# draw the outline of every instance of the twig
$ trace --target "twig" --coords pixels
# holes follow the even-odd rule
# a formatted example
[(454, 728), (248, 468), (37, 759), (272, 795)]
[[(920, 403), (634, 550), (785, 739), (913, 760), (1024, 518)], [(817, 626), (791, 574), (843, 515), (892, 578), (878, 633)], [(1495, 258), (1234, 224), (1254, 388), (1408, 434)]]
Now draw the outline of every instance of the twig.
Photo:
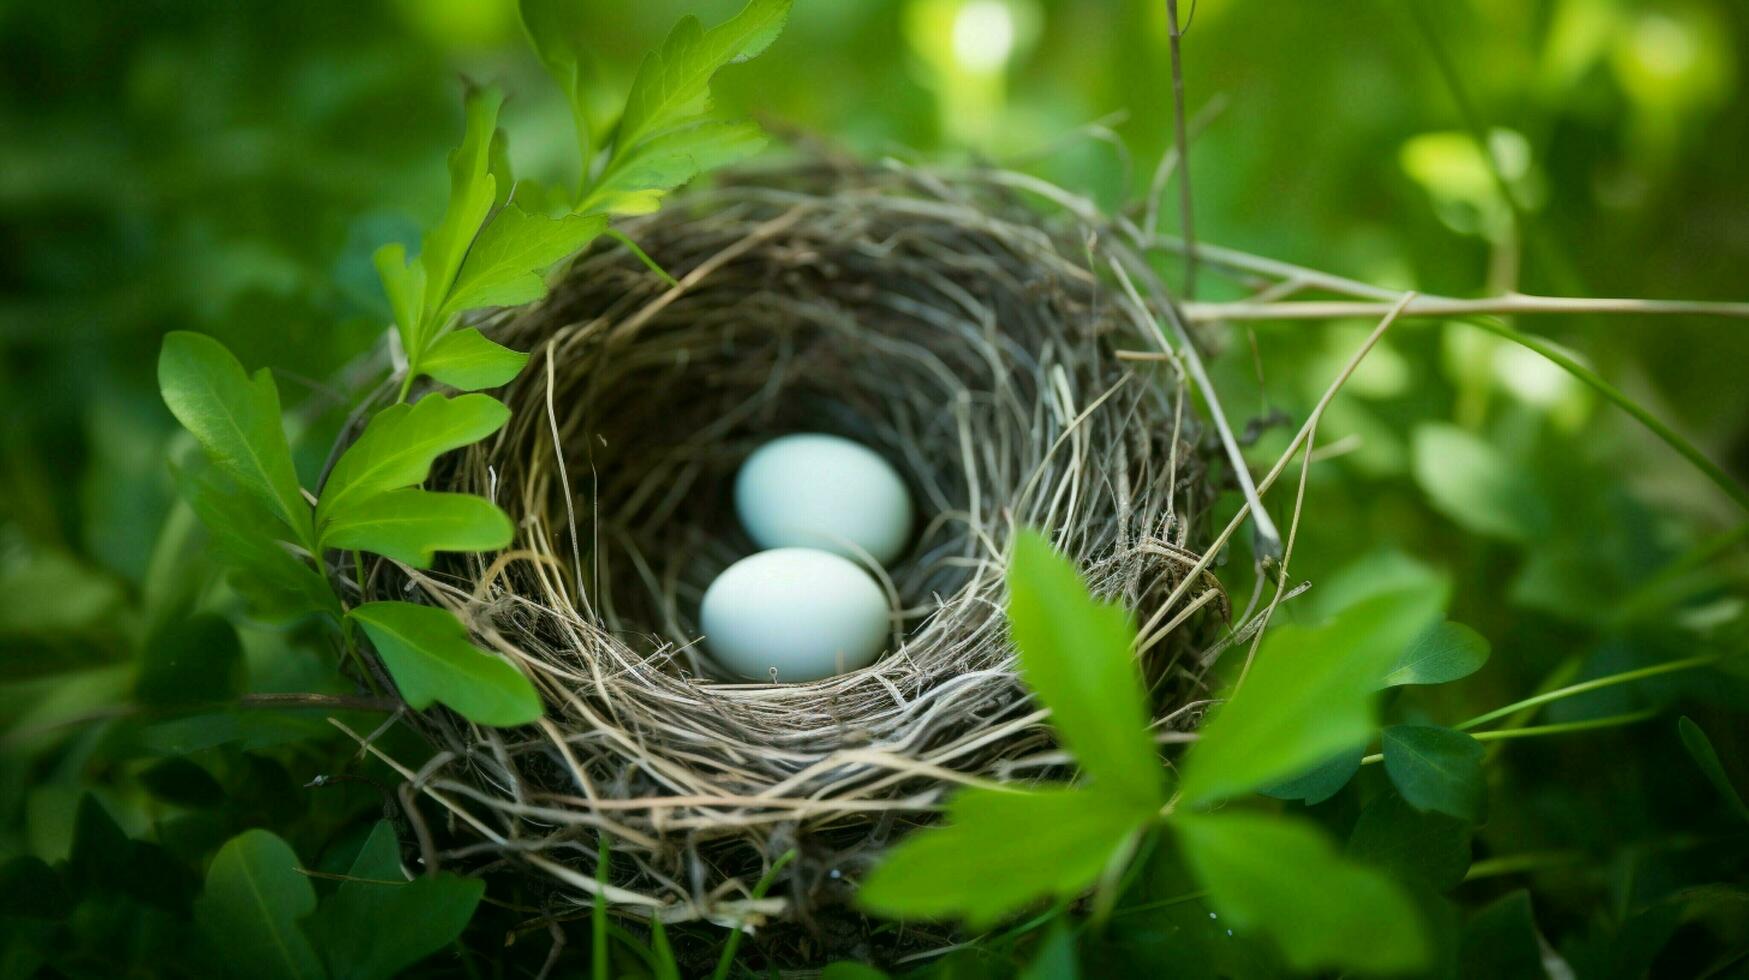
[[(1553, 314), (1631, 314), (1749, 318), (1749, 303), (1615, 298), (1558, 297), (1517, 294), (1477, 299), (1458, 299), (1434, 296), (1420, 296), (1401, 313), (1406, 317), (1451, 317), (1480, 315)], [(1377, 317), (1388, 311), (1393, 304), (1383, 301), (1319, 301), (1197, 303), (1192, 301), (1180, 305), (1185, 317), (1194, 322), (1246, 320), (1285, 320)]]

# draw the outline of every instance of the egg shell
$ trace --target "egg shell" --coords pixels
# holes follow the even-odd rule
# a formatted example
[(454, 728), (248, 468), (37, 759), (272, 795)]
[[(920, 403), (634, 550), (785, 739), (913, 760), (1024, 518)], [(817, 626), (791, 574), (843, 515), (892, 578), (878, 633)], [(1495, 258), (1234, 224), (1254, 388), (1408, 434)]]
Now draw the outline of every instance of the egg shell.
[(782, 548), (757, 553), (732, 564), (711, 583), (702, 599), (701, 620), (705, 645), (717, 662), (733, 674), (768, 682), (775, 667), (779, 682), (816, 680), (871, 664), (887, 643), (890, 625), (889, 606), (883, 591), (869, 574), (848, 559), (816, 549)]
[(736, 510), (743, 526), (761, 548), (810, 547), (857, 559), (867, 557), (884, 566), (903, 554), (912, 534), (913, 508), (910, 494), (898, 472), (879, 454), (851, 440), (825, 434), (796, 434), (780, 437), (760, 447), (746, 460), (737, 476), (734, 492)]

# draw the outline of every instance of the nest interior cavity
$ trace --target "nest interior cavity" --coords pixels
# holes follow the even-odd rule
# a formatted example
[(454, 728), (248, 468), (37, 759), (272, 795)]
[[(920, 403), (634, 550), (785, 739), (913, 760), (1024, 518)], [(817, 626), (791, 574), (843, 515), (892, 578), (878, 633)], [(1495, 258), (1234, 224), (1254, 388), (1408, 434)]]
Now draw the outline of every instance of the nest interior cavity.
[[(1143, 629), (1139, 655), (1163, 729), (1186, 726), (1202, 679), (1193, 651), (1226, 602), (1196, 561), (1209, 487), (1190, 400), (1152, 309), (1108, 275), (1114, 258), (1145, 277), (1147, 268), (1084, 217), (1042, 218), (1037, 206), (979, 179), (943, 180), (910, 169), (807, 164), (733, 178), (622, 227), (673, 280), (605, 241), (575, 263), (544, 301), (484, 323), (497, 341), (533, 353), (527, 370), (501, 394), (514, 415), (500, 435), (440, 464), (433, 485), (490, 496), (513, 517), (518, 539), (503, 553), (455, 557), (428, 575), (380, 565), (372, 590), (425, 596), (460, 612), (480, 642), (516, 663), (541, 689), (548, 713), (538, 726), (507, 732), (476, 728), (441, 710), (416, 721), (441, 751), (408, 784), (464, 835), (455, 846), (426, 844), (428, 861), (479, 862), (481, 854), (522, 864), (580, 903), (602, 888), (617, 908), (638, 916), (733, 923), (814, 917), (837, 906), (883, 847), (930, 816), (956, 785), (1062, 776), (1068, 762), (1019, 679), (1003, 616), (1005, 556), (1017, 527), (1038, 527), (1079, 564), (1097, 591), (1126, 603)], [(751, 683), (723, 678), (699, 643), (698, 602), (714, 575), (756, 549), (735, 522), (730, 491), (738, 464), (763, 440), (794, 431), (838, 433), (877, 450), (906, 477), (919, 510), (917, 539), (880, 577), (896, 608), (891, 649), (871, 667), (808, 683)], [(597, 843), (605, 833), (615, 856), (609, 884), (597, 882)], [(754, 885), (792, 848), (797, 856), (757, 899)]]

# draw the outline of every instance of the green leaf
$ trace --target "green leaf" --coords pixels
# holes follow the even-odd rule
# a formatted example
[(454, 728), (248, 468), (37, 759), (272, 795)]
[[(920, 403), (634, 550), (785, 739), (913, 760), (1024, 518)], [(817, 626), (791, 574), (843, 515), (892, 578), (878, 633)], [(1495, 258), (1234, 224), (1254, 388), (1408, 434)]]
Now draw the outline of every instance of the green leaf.
[(827, 965), (820, 975), (820, 980), (888, 980), (889, 975), (875, 967), (852, 961), (841, 961)]
[(482, 307), (519, 305), (541, 298), (547, 290), (543, 274), (556, 263), (577, 253), (608, 226), (605, 214), (571, 214), (558, 217), (527, 213), (513, 202), (499, 211), (480, 233), (462, 266), (444, 310), (444, 315)]
[(486, 499), (468, 494), (431, 492), (419, 489), (401, 489), (366, 497), (346, 507), (331, 517), (322, 534), (325, 546), (373, 552), (419, 568), (429, 568), (435, 551), (482, 551), (503, 548), (512, 541), (513, 529), (507, 514)]
[(688, 15), (678, 22), (661, 48), (645, 56), (636, 75), (614, 138), (616, 157), (653, 134), (703, 113), (709, 106), (709, 81), (724, 66), (745, 61), (761, 53), (782, 31), (792, 0), (751, 0), (735, 17), (705, 32), (696, 17)]
[(707, 120), (660, 133), (615, 159), (602, 173), (578, 207), (580, 211), (596, 211), (632, 215), (654, 212), (664, 194), (691, 181), (698, 174), (747, 158), (763, 148), (768, 139), (755, 124), (743, 121), (729, 122)]
[(1480, 819), (1485, 800), (1486, 788), (1481, 764), (1485, 749), (1481, 743), (1466, 733), (1438, 726), (1396, 725), (1385, 729), (1382, 736), (1384, 765), (1393, 783), (1405, 799), (1420, 811), (1432, 810), (1473, 822)]
[(324, 486), (317, 509), (318, 526), (322, 526), (354, 504), (374, 495), (424, 482), (435, 459), (446, 452), (477, 442), (501, 428), (509, 418), (509, 408), (484, 394), (466, 394), (451, 398), (432, 394), (412, 404), (396, 404), (376, 413), (358, 439), (339, 457)]
[(1384, 679), (1384, 686), (1427, 685), (1444, 683), (1460, 679), (1473, 673), (1485, 664), (1491, 652), (1487, 639), (1469, 627), (1450, 621), (1443, 621), (1424, 630), (1410, 645)]
[(314, 949), (297, 926), (298, 920), (316, 910), (316, 894), (308, 879), (300, 872), (296, 855), (282, 839), (267, 831), (254, 828), (233, 838), (221, 848), (208, 870), (205, 891), (196, 904), (196, 918), (230, 973), (251, 978), (321, 978), (325, 973)]
[(435, 701), (444, 704), (471, 721), (492, 726), (512, 726), (530, 723), (542, 716), (541, 700), (529, 680), (510, 664), (472, 645), (461, 623), (445, 609), (400, 602), (371, 602), (355, 607), (348, 615), (363, 626), (408, 705), (421, 710)]
[(230, 567), (229, 583), (247, 600), (253, 612), (265, 618), (293, 618), (322, 610), (339, 617), (339, 605), (322, 573), (280, 541), (275, 517), (251, 495), (241, 492), (234, 481), (204, 459), (190, 459), (176, 470), (180, 491), (206, 531), (212, 547)]
[(1702, 729), (1687, 716), (1682, 716), (1678, 722), (1679, 735), (1686, 749), (1697, 765), (1734, 812), (1745, 821), (1749, 821), (1749, 808), (1730, 779), (1710, 739)]
[(496, 181), (489, 171), (491, 145), (503, 96), (495, 87), (472, 87), (464, 97), (466, 125), (463, 141), (449, 156), (450, 199), (442, 220), (425, 236), (419, 260), (424, 270), (425, 288), (423, 308), (427, 312), (419, 331), (405, 345), (410, 364), (418, 365), (437, 319), (433, 314), (444, 308), (465, 258), (494, 203)]
[(1386, 792), (1375, 798), (1361, 813), (1348, 840), (1347, 853), (1354, 859), (1380, 867), (1402, 880), (1419, 880), (1438, 891), (1445, 891), (1461, 883), (1470, 865), (1470, 829), (1467, 823), (1441, 813), (1418, 811), (1397, 794)]
[(1528, 891), (1519, 890), (1501, 897), (1473, 915), (1462, 930), (1459, 953), (1459, 976), (1499, 978), (1506, 980), (1529, 978), (1544, 980), (1550, 975), (1543, 962), (1543, 946), (1540, 940)]
[(1342, 752), (1287, 780), (1260, 788), (1259, 793), (1276, 799), (1301, 801), (1308, 805), (1314, 805), (1328, 800), (1347, 785), (1360, 768), (1365, 754), (1364, 744)]
[(1419, 586), (1372, 597), (1354, 604), (1322, 627), (1279, 626), (1264, 640), (1241, 690), (1208, 722), (1184, 761), (1181, 790), (1187, 802), (1195, 804), (1236, 796), (1302, 772), (1371, 739), (1377, 726), (1373, 700), (1380, 678), (1410, 641), (1437, 617), (1446, 597), (1442, 587)]
[(486, 338), (477, 328), (465, 328), (443, 335), (429, 349), (420, 369), (439, 382), (464, 391), (473, 391), (500, 386), (513, 380), (527, 362), (528, 355), (505, 347)]
[(1019, 656), (1020, 674), (1051, 713), (1051, 723), (1094, 785), (1134, 802), (1143, 810), (1157, 809), (1163, 802), (1163, 770), (1150, 734), (1145, 692), (1131, 652), (1135, 634), (1123, 607), (1094, 600), (1071, 562), (1056, 554), (1047, 540), (1036, 532), (1024, 530), (1016, 537), (1008, 575), (1010, 628)]
[(1302, 971), (1337, 969), (1369, 973), (1403, 972), (1422, 967), (1430, 954), (1425, 932), (1410, 895), (1382, 874), (1341, 858), (1320, 832), (1302, 821), (1234, 811), (1220, 814), (1178, 814), (1172, 821), (1188, 863), (1209, 894), (1209, 901), (1232, 928), (1270, 936), (1295, 968)]
[(1074, 931), (1063, 918), (1059, 918), (1040, 942), (1031, 959), (1019, 974), (1017, 980), (1078, 980), (1081, 974), (1077, 954)]
[(570, 106), (576, 130), (579, 157), (586, 169), (591, 158), (592, 136), (591, 116), (585, 70), (589, 60), (585, 37), (588, 26), (587, 5), (579, 0), (521, 0), (519, 7), (525, 29), (543, 64), (564, 93)]
[(1490, 443), (1461, 428), (1446, 423), (1422, 423), (1414, 434), (1414, 474), (1433, 507), (1467, 530), (1486, 536), (1522, 543), (1533, 541), (1546, 532), (1551, 522), (1547, 506), (1527, 474)]
[(420, 332), (424, 323), (426, 275), (423, 265), (418, 260), (408, 261), (405, 246), (397, 242), (392, 242), (379, 247), (372, 257), (394, 318), (394, 326), (401, 339), (403, 351), (412, 351), (423, 344)]
[(227, 620), (214, 614), (200, 613), (164, 626), (151, 635), (143, 650), (135, 691), (140, 702), (157, 708), (228, 701), (239, 696), (245, 683), (242, 647), (235, 630)]
[(443, 873), (408, 880), (402, 870), (396, 833), (386, 821), (378, 821), (340, 886), (304, 924), (309, 936), (315, 940), (334, 980), (383, 980), (395, 976), (459, 938), (485, 892), (484, 881)]
[(310, 509), (301, 494), (288, 443), (282, 425), (279, 397), (270, 373), (265, 368), (251, 377), (221, 343), (203, 335), (178, 331), (165, 336), (158, 365), (159, 386), (166, 404), (184, 427), (190, 431), (216, 465), (269, 508), (292, 533), (294, 541), (309, 547), (313, 541)]
[(1050, 787), (1021, 792), (978, 789), (962, 790), (951, 800), (946, 825), (916, 832), (888, 854), (861, 886), (858, 902), (865, 908), (883, 916), (914, 918), (962, 918), (973, 929), (991, 925), (1032, 902), (1048, 897), (1072, 897), (1087, 889), (1152, 815), (1138, 811), (1132, 802), (1095, 788)]

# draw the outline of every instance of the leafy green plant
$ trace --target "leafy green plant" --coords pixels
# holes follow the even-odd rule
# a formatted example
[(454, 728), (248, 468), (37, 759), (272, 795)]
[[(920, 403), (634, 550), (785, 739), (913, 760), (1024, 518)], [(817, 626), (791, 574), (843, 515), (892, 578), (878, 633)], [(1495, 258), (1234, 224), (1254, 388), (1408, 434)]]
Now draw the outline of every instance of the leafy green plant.
[[(504, 96), (493, 87), (470, 86), (464, 97), (465, 134), (449, 158), (449, 204), (411, 258), (402, 242), (384, 244), (373, 257), (392, 316), (401, 367), (396, 401), (371, 412), (358, 438), (341, 454), (313, 499), (300, 485), (285, 430), (277, 386), (265, 367), (251, 375), (220, 342), (202, 335), (177, 331), (165, 337), (157, 369), (163, 400), (204, 451), (204, 462), (185, 467), (184, 493), (244, 582), (240, 589), (283, 617), (321, 614), (338, 627), (349, 650), (356, 624), (370, 638), (405, 702), (416, 710), (438, 702), (483, 725), (515, 726), (540, 717), (541, 702), (530, 681), (514, 667), (469, 643), (464, 626), (445, 610), (398, 600), (349, 605), (349, 592), (326, 584), (367, 552), (416, 568), (429, 568), (437, 552), (493, 550), (509, 545), (514, 531), (505, 512), (483, 497), (422, 489), (438, 456), (484, 439), (509, 421), (509, 408), (479, 390), (506, 385), (520, 372), (528, 356), (497, 345), (465, 320), (474, 310), (531, 303), (546, 294), (548, 274), (608, 229), (611, 215), (647, 213), (670, 191), (707, 169), (742, 158), (764, 144), (752, 123), (710, 118), (709, 81), (720, 68), (756, 56), (774, 40), (786, 20), (790, 0), (753, 0), (731, 20), (707, 31), (690, 15), (642, 63), (605, 151), (595, 157), (579, 67), (587, 57), (570, 2), (526, 0), (522, 14), (532, 40), (572, 104), (585, 179), (574, 197), (510, 176), (497, 119)], [(410, 402), (421, 378), (461, 394), (433, 390)], [(331, 572), (327, 555), (341, 553)]]
[[(1295, 967), (1385, 972), (1422, 965), (1428, 948), (1412, 901), (1388, 876), (1344, 857), (1320, 830), (1304, 821), (1254, 810), (1216, 811), (1210, 805), (1244, 796), (1370, 738), (1378, 728), (1371, 704), (1381, 678), (1419, 633), (1437, 618), (1445, 596), (1443, 585), (1403, 590), (1366, 599), (1322, 629), (1279, 628), (1261, 648), (1242, 688), (1207, 726), (1184, 762), (1175, 792), (1171, 792), (1146, 719), (1144, 690), (1130, 654), (1136, 633), (1121, 608), (1093, 600), (1073, 569), (1037, 534), (1024, 531), (1015, 542), (1010, 574), (1010, 615), (1022, 673), (1080, 764), (1087, 784), (1015, 790), (963, 790), (949, 806), (946, 826), (916, 834), (893, 851), (862, 886), (861, 904), (886, 915), (963, 918), (972, 927), (988, 926), (1042, 897), (1070, 898), (1098, 884), (1096, 907), (1109, 910), (1125, 866), (1143, 836), (1165, 829), (1206, 891), (1209, 904), (1235, 928), (1271, 937)], [(1364, 913), (1329, 902), (1331, 881)]]

